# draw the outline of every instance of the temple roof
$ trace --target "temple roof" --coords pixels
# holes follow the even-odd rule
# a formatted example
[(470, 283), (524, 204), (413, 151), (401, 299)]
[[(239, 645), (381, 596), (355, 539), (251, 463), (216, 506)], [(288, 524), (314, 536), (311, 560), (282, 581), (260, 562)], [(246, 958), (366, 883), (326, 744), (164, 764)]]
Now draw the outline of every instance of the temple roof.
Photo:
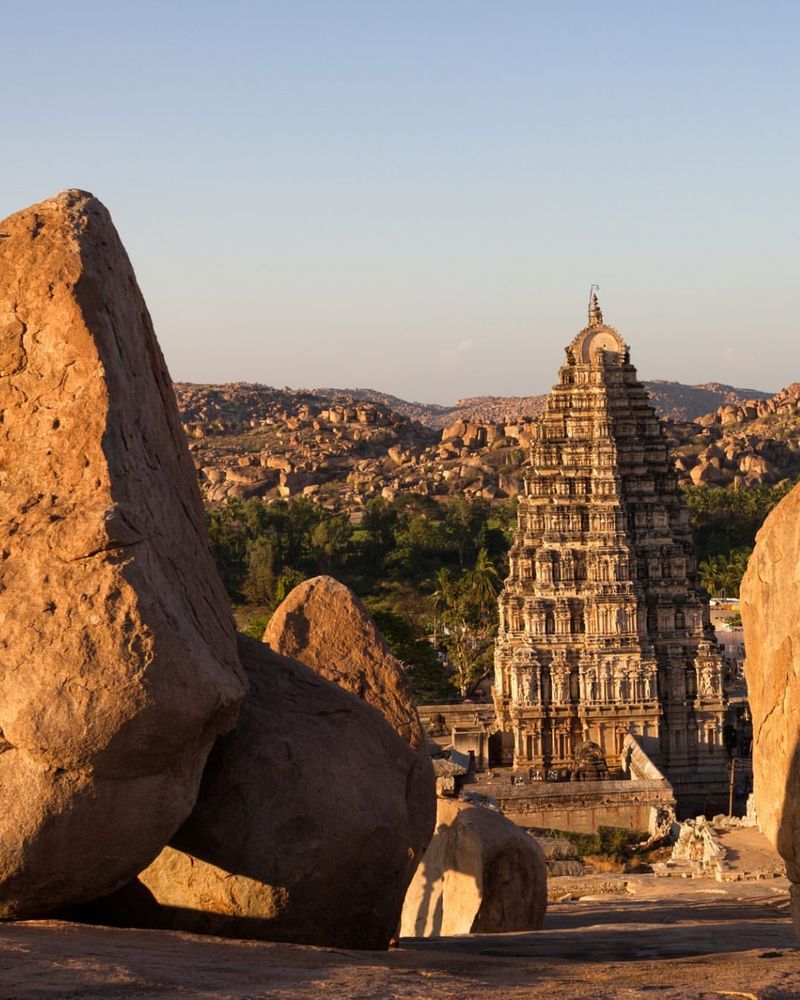
[(628, 355), (628, 348), (616, 329), (605, 323), (596, 292), (593, 289), (590, 300), (588, 318), (588, 324), (574, 339), (567, 351), (568, 358), (578, 364), (596, 365), (602, 362), (606, 363), (610, 361), (620, 363), (624, 361)]

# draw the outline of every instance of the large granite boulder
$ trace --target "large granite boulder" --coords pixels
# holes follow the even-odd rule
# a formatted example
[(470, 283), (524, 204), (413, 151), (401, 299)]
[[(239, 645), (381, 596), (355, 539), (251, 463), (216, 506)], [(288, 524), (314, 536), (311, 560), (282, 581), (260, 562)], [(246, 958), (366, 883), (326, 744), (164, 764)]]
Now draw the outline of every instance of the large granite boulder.
[(497, 933), (540, 929), (543, 923), (547, 900), (547, 874), (544, 854), (536, 841), (497, 811), (450, 798), (438, 798), (436, 832), (410, 884), (403, 908), (401, 926), (401, 937), (434, 937), (473, 933)]
[(187, 931), (350, 948), (385, 948), (398, 925), (405, 892), (418, 862), (412, 847), (417, 837), (414, 792), (421, 767), (420, 758), (374, 709), (323, 678), (304, 665), (274, 653), (266, 644), (241, 636), (240, 655), (251, 683), (236, 730), (219, 741), (209, 759), (196, 808), (171, 844), (139, 878), (166, 911), (162, 924)]
[(263, 635), (263, 641), (277, 652), (306, 664), (316, 672), (363, 699), (380, 711), (396, 731), (413, 747), (425, 746), (425, 739), (404, 666), (391, 653), (383, 637), (362, 603), (350, 589), (332, 577), (323, 575), (305, 581), (293, 589), (273, 614)]
[(0, 792), (0, 917), (27, 916), (110, 892), (150, 862), (183, 822), (194, 804), (206, 757), (215, 738), (232, 727), (245, 686), (225, 596), (209, 553), (200, 498), (177, 413), (170, 380), (128, 258), (105, 208), (88, 193), (68, 191), (0, 222)]
[(265, 631), (263, 641), (280, 654), (300, 661), (318, 673), (376, 708), (417, 753), (419, 759), (410, 793), (411, 822), (413, 835), (411, 845), (416, 857), (421, 857), (431, 839), (436, 813), (435, 779), (428, 752), (425, 736), (414, 701), (409, 680), (402, 663), (393, 656), (380, 632), (362, 603), (350, 589), (330, 576), (319, 576), (302, 583), (293, 589), (274, 613)]
[(753, 728), (754, 793), (759, 824), (786, 862), (787, 872), (792, 882), (792, 904), (795, 926), (800, 936), (800, 487), (796, 487), (770, 514), (759, 532), (741, 589), (741, 607), (746, 655), (745, 669)]

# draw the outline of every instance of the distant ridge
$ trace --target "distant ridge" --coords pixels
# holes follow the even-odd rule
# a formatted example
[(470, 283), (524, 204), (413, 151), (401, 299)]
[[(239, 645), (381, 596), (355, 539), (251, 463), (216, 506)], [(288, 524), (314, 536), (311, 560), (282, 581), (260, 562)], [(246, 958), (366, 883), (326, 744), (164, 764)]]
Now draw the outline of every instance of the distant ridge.
[[(335, 508), (359, 511), (372, 496), (391, 499), (403, 492), (438, 498), (459, 495), (490, 500), (516, 497), (522, 488), (525, 459), (545, 397), (475, 397), (450, 405), (413, 403), (372, 389), (289, 389), (240, 382), (220, 385), (175, 384), (174, 388), (203, 494), (210, 503), (259, 496), (269, 500), (304, 495)], [(714, 383), (692, 387), (671, 381), (644, 382), (662, 416), (675, 470), (683, 484), (733, 486), (779, 483), (800, 473), (800, 384), (792, 384), (775, 395)]]
[[(450, 406), (432, 403), (411, 402), (390, 394), (367, 388), (326, 388), (307, 390), (308, 395), (328, 399), (379, 402), (395, 411), (432, 428), (440, 429), (458, 420), (487, 423), (495, 423), (527, 417), (534, 417), (542, 412), (547, 394), (527, 396), (478, 396), (461, 399)], [(724, 405), (740, 405), (746, 401), (771, 398), (772, 393), (714, 382), (692, 385), (666, 380), (643, 381), (659, 414), (674, 420), (691, 421)]]

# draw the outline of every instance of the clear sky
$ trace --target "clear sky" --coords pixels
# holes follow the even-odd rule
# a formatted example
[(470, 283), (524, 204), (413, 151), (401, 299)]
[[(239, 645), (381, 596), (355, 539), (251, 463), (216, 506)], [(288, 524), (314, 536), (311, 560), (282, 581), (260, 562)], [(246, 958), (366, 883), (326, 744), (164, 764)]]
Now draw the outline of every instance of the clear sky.
[(800, 378), (798, 315), (800, 256), (800, 2), (621, 2), (417, 0), (209, 2), (202, 0), (0, 0), (0, 218), (69, 186), (90, 189), (108, 205), (133, 261), (174, 379), (197, 381), (248, 380), (290, 386), (370, 386), (411, 398), (443, 402), (474, 394), (529, 394), (549, 389), (570, 339), (584, 324), (589, 285), (597, 281), (606, 319), (622, 332), (642, 377), (694, 382), (714, 380), (771, 391)]

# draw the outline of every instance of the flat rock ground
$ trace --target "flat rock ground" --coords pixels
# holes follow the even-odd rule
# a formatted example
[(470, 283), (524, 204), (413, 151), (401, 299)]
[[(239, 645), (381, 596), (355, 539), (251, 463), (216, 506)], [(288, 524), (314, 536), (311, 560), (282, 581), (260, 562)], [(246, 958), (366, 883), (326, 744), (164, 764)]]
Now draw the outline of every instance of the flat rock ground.
[[(644, 875), (619, 879), (620, 892), (550, 905), (544, 930), (536, 933), (480, 935), (434, 940), (404, 940), (401, 947), (385, 953), (332, 950), (194, 936), (169, 932), (113, 929), (50, 921), (0, 924), (0, 1000), (137, 1000), (141, 998), (176, 998), (190, 1000), (247, 1000), (328, 997), (338, 1000), (425, 1000), (429, 998), (507, 1000), (594, 998), (744, 998), (770, 1000), (800, 998), (800, 952), (788, 914), (788, 882), (783, 878), (725, 882)], [(735, 831), (725, 835), (733, 869), (752, 870), (771, 866), (776, 858), (755, 831)], [(608, 888), (607, 875), (596, 883)]]

